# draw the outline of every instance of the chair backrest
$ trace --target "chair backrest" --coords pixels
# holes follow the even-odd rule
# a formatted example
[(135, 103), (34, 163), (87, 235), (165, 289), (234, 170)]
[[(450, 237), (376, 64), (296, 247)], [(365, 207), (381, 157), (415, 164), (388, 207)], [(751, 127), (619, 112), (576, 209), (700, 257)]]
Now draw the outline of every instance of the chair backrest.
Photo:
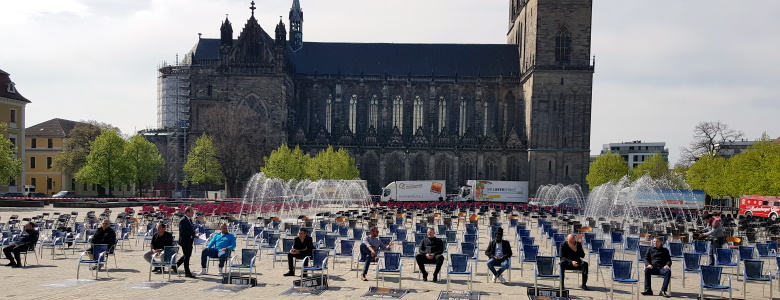
[(584, 235), (585, 243), (589, 245), (593, 242), (592, 241), (595, 237), (596, 236), (595, 233), (589, 232), (585, 232)]
[(457, 243), (457, 231), (452, 230), (448, 230), (446, 231), (445, 232), (446, 242), (449, 243)]
[(353, 254), (354, 250), (354, 245), (355, 241), (351, 240), (341, 240), (340, 242), (340, 246), (338, 254), (351, 255)]
[(647, 252), (651, 247), (652, 246), (646, 245), (641, 245), (640, 244), (639, 249), (637, 252), (637, 261), (643, 261)]
[(716, 264), (728, 264), (732, 263), (733, 254), (733, 250), (731, 249), (717, 248), (715, 253), (716, 259)]
[(614, 257), (615, 249), (607, 248), (603, 248), (599, 249), (599, 260), (598, 265), (603, 266), (613, 265), (612, 264)]
[(438, 224), (440, 225), (437, 225), (437, 234), (441, 235), (446, 233), (446, 232), (448, 229), (447, 225), (442, 224)]
[(282, 241), (282, 251), (280, 251), (285, 253), (288, 252), (293, 248), (295, 241), (294, 239), (283, 238)]
[(590, 244), (589, 251), (592, 253), (598, 253), (598, 250), (602, 248), (605, 242), (605, 240), (597, 239), (593, 239)]
[(477, 234), (477, 227), (473, 224), (466, 224), (466, 234)]
[(294, 224), (289, 226), (289, 235), (297, 235), (299, 230), (301, 227), (300, 225), (296, 225)]
[(401, 265), (401, 253), (395, 252), (385, 252), (384, 255), (384, 269), (393, 270), (399, 270)]
[(564, 241), (554, 241), (554, 248), (553, 248), (555, 256), (560, 256), (560, 254), (561, 248), (564, 243)]
[(551, 275), (555, 274), (556, 265), (555, 262), (555, 257), (551, 256), (536, 256), (536, 269), (539, 275)]
[(623, 232), (618, 232), (612, 231), (611, 233), (610, 231), (611, 243), (622, 243), (623, 241)]
[(739, 246), (738, 249), (739, 256), (739, 260), (744, 261), (744, 260), (753, 259), (755, 258), (755, 248), (753, 247), (743, 246)]
[(553, 234), (553, 240), (556, 242), (563, 242), (565, 240), (566, 234), (560, 233), (557, 233)]
[(323, 264), (324, 260), (329, 256), (330, 251), (328, 250), (314, 250), (313, 253), (313, 266), (316, 267), (324, 267)]
[(697, 253), (704, 254), (708, 253), (709, 246), (709, 242), (704, 240), (695, 240), (693, 244), (693, 249), (694, 253)]
[(697, 253), (683, 253), (683, 267), (685, 271), (700, 271), (701, 258), (701, 254)]
[(670, 254), (671, 256), (676, 257), (681, 257), (683, 254), (683, 243), (671, 242), (669, 243), (668, 243)]
[(164, 246), (163, 253), (163, 262), (170, 262), (171, 258), (178, 252), (179, 248), (178, 246)]
[(640, 239), (636, 237), (626, 237), (626, 245), (625, 249), (631, 251), (637, 251), (639, 247), (639, 243)]
[(415, 257), (416, 253), (416, 246), (415, 242), (407, 241), (403, 241), (402, 244), (402, 256), (407, 257)]
[(772, 256), (770, 249), (770, 245), (767, 243), (759, 243), (754, 245), (760, 257), (768, 257)]
[(280, 238), (281, 236), (281, 234), (277, 233), (269, 233), (267, 238), (268, 244), (271, 247), (275, 246)]
[(701, 280), (703, 284), (708, 285), (720, 285), (722, 271), (722, 267), (716, 266), (708, 266), (704, 265), (700, 267), (701, 271)]
[(477, 235), (471, 234), (464, 234), (463, 239), (464, 242), (473, 243), (477, 243), (478, 239)]
[(530, 237), (530, 230), (524, 229), (520, 230), (517, 230), (517, 234), (521, 237)]
[(626, 260), (612, 260), (612, 271), (613, 279), (632, 279), (632, 266), (633, 262)]
[(377, 237), (379, 238), (382, 243), (382, 244), (387, 245), (392, 241), (392, 237), (386, 236), (381, 236)]
[(465, 272), (467, 271), (468, 263), (469, 256), (466, 254), (450, 254), (450, 259), (451, 271), (456, 272)]
[(768, 243), (769, 245), (770, 250), (775, 250), (775, 253), (778, 249), (779, 245), (778, 246), (779, 242), (776, 240), (770, 240), (772, 241), (767, 241), (767, 245)]
[(324, 240), (325, 244), (325, 248), (330, 249), (335, 249), (338, 236), (334, 235), (325, 235)]
[[(96, 259), (102, 255), (102, 254), (107, 253), (109, 245), (105, 244), (94, 244), (92, 249), (93, 257)], [(105, 256), (103, 256), (103, 261), (105, 261)]]
[(348, 235), (348, 227), (344, 225), (340, 225), (339, 227), (338, 225), (338, 232), (340, 237), (347, 237)]
[(534, 245), (535, 237), (530, 237), (531, 236), (527, 237), (521, 237), (521, 243), (524, 247), (528, 245)]
[(395, 234), (395, 240), (398, 241), (406, 241), (407, 237), (407, 230), (405, 229), (396, 229)]
[(257, 249), (245, 248), (243, 248), (241, 254), (241, 259), (242, 265), (248, 266), (251, 264), (252, 258), (253, 258), (257, 256)]
[(415, 232), (415, 242), (418, 246), (426, 237), (426, 233)]
[(253, 228), (253, 235), (256, 236), (260, 234), (264, 231), (264, 229), (266, 228), (257, 226)]
[(391, 234), (395, 234), (397, 229), (398, 229), (398, 225), (394, 224), (388, 224), (387, 227), (390, 233)]
[(754, 279), (763, 278), (763, 261), (758, 259), (749, 259), (743, 261), (744, 265), (744, 275), (747, 280)]
[(352, 232), (353, 234), (353, 235), (352, 239), (356, 240), (360, 240), (363, 238), (364, 234), (364, 229), (360, 228), (353, 228)]
[(524, 260), (527, 261), (535, 261), (538, 257), (539, 246), (537, 245), (527, 245), (523, 247)]
[(459, 254), (463, 254), (467, 255), (470, 259), (475, 259), (477, 258), (476, 254), (477, 254), (476, 244), (472, 243), (463, 242), (462, 244), (461, 242), (461, 253)]

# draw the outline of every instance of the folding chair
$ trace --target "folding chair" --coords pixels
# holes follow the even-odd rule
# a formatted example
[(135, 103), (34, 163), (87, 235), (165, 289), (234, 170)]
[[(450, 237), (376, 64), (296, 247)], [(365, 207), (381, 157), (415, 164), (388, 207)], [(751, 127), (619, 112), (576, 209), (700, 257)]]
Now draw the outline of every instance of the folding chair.
[(473, 265), (469, 263), (469, 259), (468, 255), (464, 254), (450, 254), (450, 260), (448, 261), (447, 272), (447, 290), (450, 291), (450, 275), (467, 275), (469, 278), (469, 291), (473, 290), (473, 274), (472, 269)]
[(340, 257), (345, 257), (343, 258), (350, 257), (350, 271), (354, 263), (354, 245), (355, 241), (349, 240), (340, 240), (339, 247), (335, 250), (333, 264), (334, 269), (335, 267), (336, 259)]
[[(305, 273), (310, 272), (319, 272), (327, 277), (328, 273), (328, 269), (327, 265), (330, 251), (326, 250), (313, 250), (312, 256), (308, 256), (304, 258), (302, 263), (301, 282), (303, 279)], [(308, 261), (312, 261), (311, 266), (306, 266)], [(324, 286), (320, 288), (325, 288)]]
[[(555, 271), (560, 268), (556, 263), (556, 257), (548, 256), (536, 256), (536, 262), (534, 266), (534, 287), (538, 292), (538, 280), (549, 280), (558, 281), (559, 292), (562, 292), (562, 275)], [(552, 285), (555, 287), (555, 284)]]
[[(610, 299), (614, 299), (614, 285), (616, 282), (622, 284), (631, 284), (631, 293), (636, 295), (639, 300), (639, 294), (638, 292), (639, 288), (638, 284), (639, 280), (631, 277), (633, 272), (632, 267), (633, 262), (625, 260), (613, 260), (612, 273), (612, 278), (610, 290)], [(634, 285), (637, 285), (637, 292), (633, 292)]]
[(402, 274), (401, 253), (395, 252), (384, 252), (382, 259), (377, 263), (376, 272), (376, 287), (379, 288), (379, 281), (380, 273), (394, 273), (398, 274), (399, 284), (399, 289), (403, 288), (402, 287)]
[(683, 253), (683, 260), (681, 265), (682, 267), (682, 285), (685, 289), (685, 273), (695, 273), (700, 275), (701, 269), (701, 254), (695, 253)]
[[(722, 267), (718, 266), (701, 266), (700, 285), (700, 290), (699, 299), (704, 299), (704, 290), (716, 290), (721, 291), (721, 295), (726, 289), (729, 293), (729, 299), (732, 299), (732, 282), (730, 274), (727, 274), (727, 285), (723, 285), (721, 277), (722, 273)], [(731, 250), (729, 249), (723, 249), (726, 250)]]
[(521, 276), (523, 276), (524, 263), (528, 262), (536, 264), (537, 260), (539, 248), (539, 245), (527, 245), (522, 248), (522, 251), (519, 251)]
[[(773, 277), (768, 269), (764, 273), (763, 264), (764, 262), (761, 260), (753, 260), (749, 259), (743, 261), (743, 293), (745, 293), (745, 297), (747, 300), (746, 290), (747, 292), (746, 286), (748, 281), (753, 282), (762, 283), (764, 284), (768, 282), (770, 286), (770, 292), (769, 299), (773, 299)], [(762, 296), (764, 296), (764, 290), (762, 285)]]

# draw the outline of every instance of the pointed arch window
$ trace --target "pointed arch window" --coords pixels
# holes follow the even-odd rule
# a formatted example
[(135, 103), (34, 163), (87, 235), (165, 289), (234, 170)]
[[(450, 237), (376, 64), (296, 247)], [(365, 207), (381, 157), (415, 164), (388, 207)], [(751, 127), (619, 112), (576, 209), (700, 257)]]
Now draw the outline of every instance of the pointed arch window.
[(423, 100), (418, 96), (416, 96), (414, 102), (413, 117), (414, 115), (413, 124), (413, 130), (415, 131), (422, 126), (423, 126)]
[(459, 127), (458, 129), (461, 136), (465, 134), (467, 127), (467, 105), (466, 100), (462, 97), (460, 98), (459, 115)]
[(370, 101), (369, 108), (369, 126), (373, 126), (376, 130), (378, 127), (378, 99), (376, 95), (373, 95)]
[(394, 127), (398, 127), (399, 131), (403, 134), (403, 101), (401, 97), (397, 95), (393, 102), (393, 118), (392, 122)]
[(353, 94), (349, 102), (349, 128), (352, 133), (356, 133), (357, 107), (357, 96)]
[(556, 37), (556, 50), (555, 48), (556, 57), (555, 61), (561, 63), (569, 63), (571, 60), (571, 39), (570, 34), (568, 30), (565, 26), (561, 26), (558, 30)]
[(325, 122), (325, 128), (327, 132), (332, 132), (332, 97), (330, 94), (326, 100)]
[(447, 114), (447, 110), (446, 101), (443, 96), (439, 97), (438, 107), (439, 111), (438, 127), (439, 133), (443, 130), (446, 125), (447, 117), (446, 119)]
[(485, 101), (483, 105), (483, 135), (486, 136), (488, 135), (488, 131), (490, 127), (489, 110), (489, 105), (488, 101)]

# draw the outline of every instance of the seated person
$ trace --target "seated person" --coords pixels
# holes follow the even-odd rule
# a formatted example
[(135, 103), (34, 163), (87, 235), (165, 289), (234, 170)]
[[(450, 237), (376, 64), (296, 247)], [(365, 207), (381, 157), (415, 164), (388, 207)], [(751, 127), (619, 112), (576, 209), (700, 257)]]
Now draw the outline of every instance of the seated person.
[(218, 273), (222, 275), (222, 270), (232, 250), (236, 248), (236, 238), (233, 234), (228, 232), (228, 227), (227, 223), (223, 223), (220, 227), (220, 232), (212, 234), (210, 240), (206, 246), (202, 251), (201, 258), (202, 271), (198, 274), (203, 275), (207, 274), (207, 266), (208, 258), (219, 258), (219, 269)]
[[(306, 228), (300, 228), (297, 237), (295, 238), (293, 247), (288, 254), (288, 273), (285, 273), (284, 276), (295, 276), (294, 268), (294, 259), (303, 259), (308, 256), (312, 256), (314, 248), (313, 240), (307, 233)], [(304, 263), (308, 266), (308, 260)]]
[(436, 266), (433, 277), (434, 282), (438, 281), (438, 276), (445, 257), (443, 256), (445, 244), (442, 240), (436, 237), (435, 233), (435, 229), (431, 227), (427, 232), (427, 237), (420, 242), (419, 252), (416, 256), (416, 260), (421, 272), (424, 281), (428, 281), (428, 273), (425, 269), (424, 264), (436, 264)]
[(566, 242), (561, 244), (559, 251), (560, 255), (560, 266), (561, 284), (563, 287), (564, 281), (564, 270), (578, 270), (582, 271), (582, 283), (581, 288), (584, 290), (590, 290), (587, 286), (588, 274), (588, 263), (581, 260), (585, 255), (581, 242), (577, 242), (577, 237), (573, 234), (569, 234), (566, 239)]
[(365, 262), (363, 270), (360, 280), (367, 281), (366, 275), (368, 271), (371, 261), (378, 261), (378, 252), (381, 250), (389, 250), (393, 244), (392, 240), (388, 245), (383, 244), (380, 238), (378, 238), (379, 232), (378, 228), (375, 226), (370, 229), (369, 235), (364, 236), (360, 245), (360, 256)]
[[(495, 232), (495, 239), (489, 243), (485, 253), (488, 258), (487, 267), (493, 275), (492, 282), (500, 281), (502, 283), (506, 283), (506, 280), (503, 278), (502, 273), (509, 268), (510, 261), (509, 261), (512, 255), (511, 245), (507, 240), (503, 240), (503, 228), (498, 228)], [(500, 269), (496, 272), (495, 267), (499, 264)]]
[(655, 237), (653, 240), (653, 247), (647, 251), (644, 260), (646, 265), (645, 272), (645, 291), (640, 294), (645, 295), (653, 295), (651, 287), (651, 275), (660, 275), (664, 276), (663, 283), (659, 295), (669, 299), (670, 295), (667, 292), (671, 275), (671, 266), (672, 262), (669, 250), (663, 247), (663, 240), (659, 237)]
[(10, 266), (14, 268), (18, 268), (22, 267), (20, 257), (20, 253), (27, 250), (31, 247), (34, 247), (38, 240), (39, 234), (34, 228), (35, 224), (32, 222), (30, 222), (25, 225), (25, 231), (21, 235), (21, 239), (10, 243), (3, 250), (6, 257), (10, 262), (5, 266)]
[[(101, 225), (95, 232), (92, 238), (91, 245), (98, 245), (103, 244), (108, 245), (109, 253), (112, 253), (113, 248), (116, 243), (116, 234), (114, 230), (110, 226), (110, 222), (108, 219), (104, 219), (101, 224)], [(86, 251), (91, 259), (95, 259), (92, 254), (93, 246), (90, 246)]]
[[(167, 226), (163, 223), (158, 223), (157, 228), (157, 232), (153, 235), (151, 243), (151, 251), (144, 254), (144, 259), (150, 263), (154, 255), (163, 251), (164, 247), (169, 246), (173, 246), (173, 237), (171, 233), (166, 231)], [(161, 272), (161, 270), (159, 267), (154, 270), (156, 272)], [(174, 272), (176, 271), (176, 267), (174, 264)]]

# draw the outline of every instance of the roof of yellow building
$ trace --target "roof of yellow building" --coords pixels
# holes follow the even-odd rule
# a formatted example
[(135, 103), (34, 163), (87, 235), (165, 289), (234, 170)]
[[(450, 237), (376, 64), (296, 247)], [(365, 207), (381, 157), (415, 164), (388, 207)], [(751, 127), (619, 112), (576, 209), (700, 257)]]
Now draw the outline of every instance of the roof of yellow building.
[(68, 137), (71, 131), (76, 125), (81, 124), (87, 124), (85, 123), (56, 118), (44, 122), (39, 124), (34, 125), (26, 129), (26, 136), (31, 137)]
[(10, 78), (10, 74), (0, 69), (0, 98), (4, 98), (16, 100), (31, 103), (31, 101), (22, 96), (17, 89), (16, 91), (15, 85)]

